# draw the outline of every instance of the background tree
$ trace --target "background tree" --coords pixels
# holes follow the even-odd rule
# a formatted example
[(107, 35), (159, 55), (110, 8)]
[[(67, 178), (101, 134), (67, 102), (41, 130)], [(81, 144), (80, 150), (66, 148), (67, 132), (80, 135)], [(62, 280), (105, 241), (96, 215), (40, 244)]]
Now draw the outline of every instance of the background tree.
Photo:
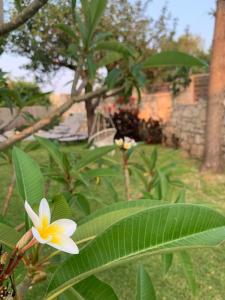
[[(25, 25), (11, 35), (11, 41), (9, 44), (9, 48), (19, 54), (28, 57), (30, 61), (26, 68), (34, 70), (39, 80), (47, 77), (42, 74), (53, 74), (61, 68), (66, 68), (75, 71), (77, 67), (77, 46), (70, 34), (64, 34), (66, 33), (56, 26), (63, 23), (69, 27), (73, 26), (73, 16), (71, 13), (71, 1), (68, 0), (64, 1), (51, 1), (31, 20)], [(146, 57), (163, 49), (162, 45), (172, 40), (175, 33), (175, 27), (176, 21), (172, 19), (166, 7), (162, 9), (162, 12), (158, 20), (147, 17), (144, 13), (146, 7), (141, 1), (137, 1), (132, 5), (128, 0), (122, 1), (117, 0), (115, 1), (109, 1), (105, 13), (98, 26), (97, 32), (104, 32), (105, 40), (113, 39), (126, 44), (130, 44), (138, 52)], [(89, 133), (91, 129), (94, 117), (94, 111), (99, 101), (93, 100), (85, 102), (87, 114)], [(114, 64), (107, 66), (110, 71), (115, 65)], [(87, 87), (88, 91), (92, 89), (89, 83)], [(99, 53), (97, 58), (100, 59), (103, 54)]]
[(225, 24), (225, 0), (217, 0), (217, 6), (215, 18), (215, 27), (212, 50), (212, 56), (210, 70), (209, 97), (207, 114), (206, 133), (205, 156), (202, 168), (203, 171), (210, 170), (217, 172), (221, 171), (222, 167), (222, 162), (221, 158), (222, 154), (221, 144), (222, 138), (222, 131), (224, 116), (225, 83), (225, 58), (225, 30), (224, 32)]

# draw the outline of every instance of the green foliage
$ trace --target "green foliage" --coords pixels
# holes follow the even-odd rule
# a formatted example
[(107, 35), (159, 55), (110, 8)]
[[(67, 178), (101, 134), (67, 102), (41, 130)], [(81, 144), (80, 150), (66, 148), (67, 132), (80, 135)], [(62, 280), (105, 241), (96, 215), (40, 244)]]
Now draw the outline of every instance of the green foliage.
[(16, 243), (17, 243), (21, 236), (15, 229), (8, 225), (1, 222), (0, 223), (0, 243), (7, 246), (8, 247), (12, 249), (14, 249)]
[(193, 296), (195, 296), (197, 291), (197, 287), (195, 278), (195, 274), (194, 273), (192, 261), (190, 256), (186, 251), (182, 251), (179, 253), (182, 264), (184, 271), (184, 273), (192, 291)]
[(95, 276), (91, 276), (86, 279), (80, 282), (73, 287), (67, 290), (63, 295), (59, 297), (59, 300), (75, 299), (82, 300), (98, 300), (102, 299), (113, 300), (118, 300), (118, 298), (112, 288), (107, 284), (99, 279)]
[(216, 246), (225, 238), (225, 217), (219, 213), (208, 208), (199, 205), (185, 204), (171, 204), (158, 207), (149, 208), (145, 210), (124, 218), (113, 225), (97, 237), (82, 250), (79, 256), (69, 258), (61, 265), (55, 273), (48, 288), (48, 294), (46, 299), (52, 299), (75, 284), (75, 283), (101, 271), (114, 266), (148, 254), (156, 254), (162, 252), (189, 248)]
[(188, 67), (192, 67), (196, 66), (203, 67), (203, 66), (208, 67), (207, 63), (203, 61), (188, 54), (177, 51), (166, 51), (153, 55), (149, 58), (145, 60), (141, 65), (145, 68), (149, 68), (149, 67), (153, 68), (160, 67), (160, 68), (165, 67), (181, 67), (185, 66)]
[(150, 155), (148, 155), (144, 152), (141, 153), (141, 159), (143, 160), (143, 164), (136, 163), (130, 165), (130, 168), (139, 179), (140, 179), (144, 186), (143, 197), (148, 198), (162, 200), (167, 201), (171, 201), (170, 196), (172, 191), (176, 189), (178, 193), (177, 198), (172, 201), (180, 202), (184, 202), (185, 198), (185, 191), (186, 187), (184, 183), (178, 178), (179, 174), (187, 172), (183, 166), (180, 166), (178, 162), (174, 162), (168, 163), (167, 161), (163, 164), (159, 164), (158, 159), (158, 151), (156, 147), (155, 147)]
[(33, 82), (17, 81), (13, 81), (6, 83), (4, 87), (0, 88), (0, 106), (5, 106), (10, 108), (15, 107), (22, 108), (26, 106), (41, 105), (47, 106), (50, 104), (49, 97), (49, 93), (44, 93), (42, 92), (37, 84)]
[[(168, 164), (169, 156), (162, 160), (156, 147), (149, 153), (140, 152), (141, 159), (137, 164), (135, 161), (136, 152), (130, 157), (131, 177), (135, 175), (135, 169), (142, 173), (147, 185), (151, 182), (151, 191), (162, 189), (163, 196), (160, 202), (155, 193), (143, 193), (146, 199), (139, 199), (131, 201), (124, 201), (123, 197), (113, 184), (121, 172), (115, 157), (108, 157), (107, 154), (113, 147), (91, 150), (81, 148), (80, 152), (68, 153), (56, 146), (53, 142), (37, 138), (39, 144), (51, 157), (51, 163), (50, 170), (60, 177), (64, 174), (63, 162), (62, 158), (66, 154), (68, 171), (72, 181), (73, 190), (69, 191), (66, 181), (52, 185), (50, 200), (53, 221), (62, 218), (74, 218), (79, 212), (79, 218), (75, 217), (78, 226), (73, 238), (78, 245), (81, 253), (76, 256), (61, 256), (58, 251), (51, 253), (49, 257), (55, 257), (55, 260), (48, 260), (52, 265), (49, 270), (54, 271), (46, 299), (52, 299), (56, 296), (63, 300), (69, 297), (76, 299), (97, 299), (100, 290), (107, 299), (118, 299), (112, 288), (94, 276), (100, 272), (147, 255), (160, 254), (162, 257), (163, 271), (164, 275), (168, 275), (176, 254), (182, 263), (184, 274), (195, 296), (197, 288), (191, 258), (185, 249), (216, 246), (225, 240), (225, 217), (217, 211), (202, 205), (190, 204), (185, 204), (185, 186), (175, 178), (185, 170), (171, 160)], [(43, 190), (43, 179), (40, 169), (31, 157), (18, 148), (14, 148), (12, 154), (17, 180), (18, 190), (24, 201), (27, 192), (30, 196), (29, 201), (34, 208), (43, 196), (33, 197), (40, 194), (40, 185)], [(137, 299), (155, 299), (155, 292), (151, 279), (141, 265), (138, 274), (137, 290), (133, 291)], [(12, 248), (21, 235), (8, 225), (1, 222), (0, 227), (1, 238), (0, 243)], [(179, 192), (174, 198), (169, 200), (176, 203), (166, 202), (169, 185), (180, 185)], [(111, 204), (107, 203), (102, 192), (106, 186)], [(48, 174), (42, 164), (42, 169), (49, 180)], [(50, 250), (40, 251), (41, 257)], [(23, 149), (32, 150), (29, 144)], [(96, 182), (96, 178), (102, 178), (101, 180)], [(96, 209), (99, 205), (104, 207)], [(99, 188), (99, 194), (95, 190)], [(33, 147), (36, 148), (37, 142)]]
[(79, 222), (78, 228), (73, 238), (75, 240), (80, 242), (87, 241), (94, 239), (98, 235), (111, 226), (112, 224), (117, 222), (125, 217), (132, 215), (140, 211), (147, 209), (147, 208), (162, 205), (157, 201), (143, 200), (137, 200), (139, 201), (124, 202), (120, 202), (107, 206), (96, 211)]
[(140, 264), (137, 279), (137, 289), (136, 300), (156, 300), (156, 294), (151, 279), (149, 275), (145, 270), (142, 264), (141, 266)]
[(26, 200), (32, 205), (39, 203), (44, 196), (44, 181), (39, 167), (37, 163), (32, 159), (24, 152), (18, 148), (14, 146), (12, 153), (12, 159), (16, 176), (17, 187), (21, 200), (24, 201)]
[(52, 208), (51, 206), (52, 212), (52, 220), (62, 219), (67, 218), (69, 219), (72, 218), (72, 210), (69, 205), (66, 199), (63, 194), (59, 194), (61, 195), (55, 195), (52, 200)]

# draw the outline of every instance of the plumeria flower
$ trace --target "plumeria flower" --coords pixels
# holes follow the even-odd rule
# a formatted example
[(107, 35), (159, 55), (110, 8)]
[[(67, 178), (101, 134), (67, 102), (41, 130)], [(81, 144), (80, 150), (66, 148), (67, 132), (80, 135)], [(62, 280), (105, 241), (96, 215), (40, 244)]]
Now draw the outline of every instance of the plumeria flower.
[(136, 144), (135, 140), (128, 137), (124, 137), (124, 139), (120, 138), (121, 139), (115, 139), (115, 143), (119, 148), (124, 150), (128, 150), (135, 146), (136, 146)]
[(39, 216), (35, 213), (27, 201), (25, 201), (25, 209), (33, 224), (32, 231), (33, 236), (39, 243), (43, 244), (47, 244), (59, 250), (72, 254), (78, 254), (79, 250), (77, 246), (74, 241), (70, 238), (74, 233), (76, 229), (76, 223), (69, 219), (60, 219), (51, 223), (51, 214), (50, 210), (49, 205), (46, 199), (42, 199), (40, 203), (39, 210)]
[(121, 138), (119, 139), (115, 139), (115, 142), (116, 146), (121, 147), (123, 146), (123, 139)]
[(128, 137), (124, 137), (124, 141), (123, 148), (126, 150), (128, 150), (135, 146), (136, 146), (136, 144), (135, 140)]

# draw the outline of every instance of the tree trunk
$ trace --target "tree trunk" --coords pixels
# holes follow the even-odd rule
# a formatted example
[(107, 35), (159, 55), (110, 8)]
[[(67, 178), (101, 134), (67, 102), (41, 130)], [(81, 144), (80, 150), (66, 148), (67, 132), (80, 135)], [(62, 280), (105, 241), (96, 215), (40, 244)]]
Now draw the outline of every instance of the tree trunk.
[(205, 152), (204, 161), (202, 166), (202, 170), (205, 171), (210, 170), (214, 172), (220, 172), (222, 169), (222, 151), (221, 147), (222, 137), (222, 133), (224, 114), (225, 88), (225, 0), (218, 0), (217, 3), (216, 17), (214, 35), (212, 53), (212, 57), (210, 69), (209, 95), (207, 111), (206, 132), (206, 137)]
[[(90, 101), (86, 101), (85, 104), (87, 120), (88, 136), (95, 133), (94, 131), (93, 133), (93, 127), (95, 116), (95, 110), (99, 103), (96, 99), (91, 99)], [(93, 91), (93, 88), (92, 84), (88, 82), (85, 88), (85, 93), (89, 93)]]
[(4, 9), (3, 0), (0, 0), (0, 27), (4, 22)]
[(93, 100), (89, 101), (86, 101), (85, 104), (87, 119), (88, 136), (89, 136), (93, 133), (92, 130), (94, 122), (95, 114), (95, 108), (96, 108), (94, 104), (93, 105)]

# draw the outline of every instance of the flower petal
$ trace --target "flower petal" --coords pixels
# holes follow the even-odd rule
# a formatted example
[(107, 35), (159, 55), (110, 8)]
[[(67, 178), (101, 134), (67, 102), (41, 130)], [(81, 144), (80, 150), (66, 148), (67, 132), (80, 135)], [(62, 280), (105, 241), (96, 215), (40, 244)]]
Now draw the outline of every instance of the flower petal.
[(42, 244), (45, 244), (50, 241), (48, 240), (50, 239), (46, 240), (42, 239), (38, 231), (35, 227), (32, 227), (32, 232), (33, 236), (38, 242)]
[(57, 239), (52, 239), (56, 241), (55, 242), (51, 241), (52, 242), (47, 242), (47, 244), (61, 251), (72, 254), (78, 254), (79, 252), (79, 250), (77, 246), (74, 241), (70, 238), (64, 235), (59, 235)]
[(38, 216), (37, 215), (33, 210), (27, 201), (25, 201), (25, 209), (32, 222), (35, 227), (38, 227), (40, 225), (40, 221)]
[(50, 225), (50, 228), (53, 224), (53, 226), (56, 225), (60, 227), (60, 229), (62, 228), (62, 230), (59, 230), (64, 234), (64, 235), (69, 237), (73, 235), (76, 229), (77, 225), (75, 222), (69, 219), (61, 219), (57, 220)]
[(50, 224), (51, 216), (51, 214), (48, 202), (47, 201), (45, 198), (43, 198), (40, 203), (39, 208), (39, 216), (40, 220), (41, 220), (47, 223), (46, 225), (45, 223), (45, 226), (49, 224)]

